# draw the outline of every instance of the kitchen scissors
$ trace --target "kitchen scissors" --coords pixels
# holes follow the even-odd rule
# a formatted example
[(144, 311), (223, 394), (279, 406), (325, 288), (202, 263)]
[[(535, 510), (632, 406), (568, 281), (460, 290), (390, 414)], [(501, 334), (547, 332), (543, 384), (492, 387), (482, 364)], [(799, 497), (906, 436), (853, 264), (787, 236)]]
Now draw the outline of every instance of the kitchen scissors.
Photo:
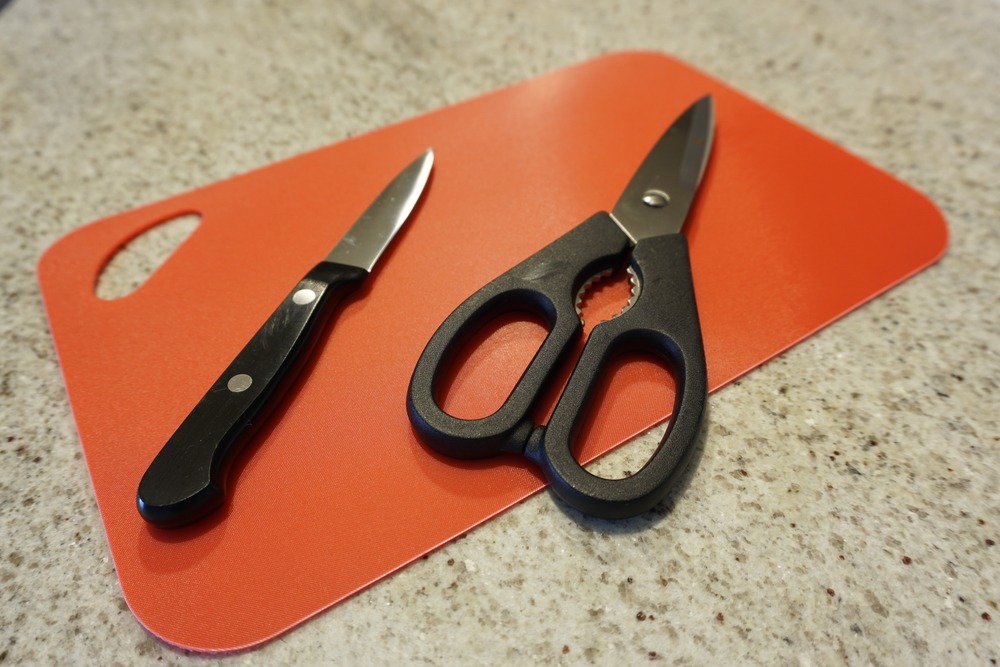
[[(707, 401), (707, 372), (686, 238), (681, 231), (701, 181), (711, 149), (714, 126), (714, 102), (706, 95), (686, 109), (653, 146), (611, 211), (596, 214), (472, 294), (449, 315), (431, 337), (415, 366), (407, 396), (408, 416), (422, 442), (447, 456), (468, 459), (488, 457), (503, 452), (522, 453), (540, 467), (555, 492), (567, 503), (584, 513), (606, 518), (625, 518), (646, 511), (661, 501), (692, 455)], [(596, 382), (614, 353), (635, 349), (664, 359), (675, 375), (676, 395), (672, 421), (656, 452), (640, 470), (623, 479), (605, 479), (588, 472), (573, 455), (573, 443)], [(445, 361), (475, 331), (492, 320), (510, 312), (529, 312), (542, 318), (549, 333), (502, 406), (489, 416), (465, 420), (445, 413), (434, 393)], [(583, 329), (575, 301), (589, 278), (627, 264), (635, 278), (634, 296), (620, 315), (594, 326), (547, 425), (535, 425), (531, 418), (532, 411)]]

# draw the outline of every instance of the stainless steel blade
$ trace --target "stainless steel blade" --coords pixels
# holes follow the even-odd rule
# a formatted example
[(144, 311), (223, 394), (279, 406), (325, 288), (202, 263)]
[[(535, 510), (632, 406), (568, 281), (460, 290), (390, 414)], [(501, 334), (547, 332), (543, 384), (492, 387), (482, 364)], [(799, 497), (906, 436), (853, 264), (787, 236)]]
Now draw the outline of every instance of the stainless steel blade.
[(702, 178), (711, 149), (714, 127), (714, 104), (711, 96), (705, 96), (690, 106), (664, 133), (641, 164), (611, 212), (612, 216), (634, 243), (644, 238), (680, 232)]
[(327, 257), (326, 261), (358, 267), (370, 272), (384, 251), (416, 205), (424, 189), (430, 174), (434, 158), (433, 150), (429, 149), (396, 176), (352, 226)]

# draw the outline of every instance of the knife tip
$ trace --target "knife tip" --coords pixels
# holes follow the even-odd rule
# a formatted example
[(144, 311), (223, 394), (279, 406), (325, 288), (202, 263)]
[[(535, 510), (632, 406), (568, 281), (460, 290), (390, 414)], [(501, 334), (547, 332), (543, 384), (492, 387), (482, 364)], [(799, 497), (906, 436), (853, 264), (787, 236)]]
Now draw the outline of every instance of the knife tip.
[(421, 154), (414, 161), (408, 169), (415, 169), (419, 174), (418, 179), (421, 183), (420, 188), (421, 190), (429, 177), (433, 167), (435, 156), (433, 148), (429, 147)]

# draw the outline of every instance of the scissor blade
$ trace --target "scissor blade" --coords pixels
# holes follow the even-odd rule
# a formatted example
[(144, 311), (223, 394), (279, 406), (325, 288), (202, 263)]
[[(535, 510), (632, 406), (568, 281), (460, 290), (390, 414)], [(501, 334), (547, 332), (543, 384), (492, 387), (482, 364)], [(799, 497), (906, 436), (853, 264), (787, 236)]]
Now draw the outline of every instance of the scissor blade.
[(634, 243), (644, 238), (680, 232), (702, 178), (711, 149), (714, 126), (714, 104), (711, 96), (707, 95), (690, 106), (664, 133), (641, 164), (611, 212), (615, 219)]
[(370, 272), (384, 251), (415, 207), (426, 184), (433, 164), (434, 152), (429, 149), (397, 175), (352, 226), (327, 257), (326, 261), (358, 267)]

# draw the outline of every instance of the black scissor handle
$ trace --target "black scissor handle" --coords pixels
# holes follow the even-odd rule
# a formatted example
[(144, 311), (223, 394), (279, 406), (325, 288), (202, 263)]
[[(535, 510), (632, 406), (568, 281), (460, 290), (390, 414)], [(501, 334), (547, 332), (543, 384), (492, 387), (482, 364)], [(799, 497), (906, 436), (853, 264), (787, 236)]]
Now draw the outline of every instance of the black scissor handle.
[[(629, 240), (607, 213), (598, 213), (478, 290), (452, 312), (432, 336), (416, 364), (407, 395), (407, 407), (410, 420), (423, 442), (446, 455), (459, 458), (484, 458), (504, 451), (523, 452), (533, 427), (529, 414), (562, 359), (583, 329), (575, 309), (575, 296), (583, 282), (605, 268), (620, 265), (629, 249)], [(474, 331), (494, 318), (516, 311), (528, 311), (545, 319), (549, 333), (510, 394), (499, 409), (487, 417), (469, 420), (457, 418), (444, 412), (435, 396), (435, 387), (445, 360)]]
[[(686, 466), (695, 448), (707, 398), (707, 371), (690, 267), (686, 238), (681, 233), (640, 240), (632, 254), (635, 269), (639, 274), (641, 290), (638, 300), (627, 312), (594, 328), (547, 426), (536, 429), (524, 453), (541, 467), (555, 492), (569, 504), (587, 514), (608, 518), (630, 517), (652, 508), (664, 498), (676, 477)], [(637, 349), (661, 356), (675, 372), (676, 396), (671, 425), (659, 447), (642, 469), (626, 478), (613, 480), (597, 477), (584, 469), (573, 455), (573, 443), (590, 395), (607, 363), (616, 351)]]

